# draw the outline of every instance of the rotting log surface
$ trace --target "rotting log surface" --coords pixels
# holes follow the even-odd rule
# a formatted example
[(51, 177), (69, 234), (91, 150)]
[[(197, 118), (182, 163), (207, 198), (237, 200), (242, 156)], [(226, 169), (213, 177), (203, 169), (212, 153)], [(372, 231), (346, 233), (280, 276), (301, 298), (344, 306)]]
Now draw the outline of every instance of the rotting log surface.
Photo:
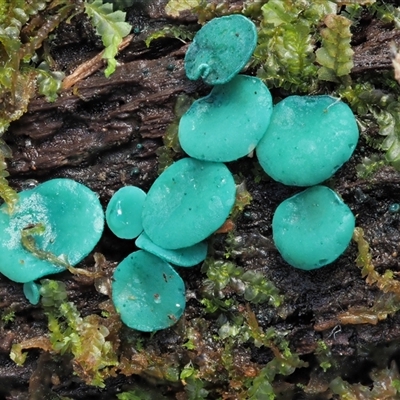
[[(143, 33), (136, 37), (120, 56), (121, 65), (109, 79), (105, 78), (101, 71), (63, 92), (55, 103), (47, 103), (42, 97), (32, 100), (28, 113), (12, 125), (5, 139), (14, 151), (9, 167), (12, 185), (20, 190), (36, 180), (40, 182), (56, 177), (68, 177), (83, 183), (98, 193), (104, 208), (115, 190), (127, 184), (140, 186), (146, 191), (157, 176), (157, 150), (162, 144), (162, 136), (174, 117), (173, 109), (177, 96), (183, 93), (196, 98), (209, 90), (201, 84), (187, 81), (183, 68), (183, 57), (187, 46), (177, 40), (159, 40), (147, 49), (142, 41), (147, 33), (164, 23), (163, 2), (154, 2), (151, 7), (128, 14), (132, 22), (141, 26)], [(373, 305), (379, 290), (366, 284), (355, 264), (357, 249), (354, 243), (334, 265), (311, 272), (296, 270), (285, 264), (270, 244), (272, 214), (279, 203), (300, 190), (269, 181), (254, 182), (254, 160), (247, 158), (228, 165), (231, 171), (244, 176), (253, 201), (238, 221), (236, 235), (241, 239), (241, 250), (235, 256), (236, 262), (245, 269), (260, 270), (279, 288), (285, 299), (283, 319), (270, 307), (252, 306), (261, 327), (274, 326), (287, 333), (291, 348), (312, 364), (317, 339), (324, 339), (334, 355), (343, 357), (343, 372), (357, 381), (357, 375), (349, 369), (363, 369), (367, 373), (373, 366), (386, 367), (375, 359), (362, 360), (361, 350), (379, 346), (383, 348), (400, 340), (400, 316), (396, 314), (374, 325), (363, 324), (338, 326), (337, 315), (351, 307)], [(59, 396), (68, 396), (74, 399), (109, 398), (138, 380), (136, 376), (111, 378), (104, 391), (87, 386), (72, 376), (72, 365), (56, 363), (47, 353), (31, 350), (25, 365), (19, 368), (8, 358), (11, 344), (47, 333), (47, 321), (40, 306), (32, 306), (24, 298), (21, 286), (0, 277), (0, 309), (16, 311), (16, 321), (0, 326), (0, 396), (9, 399), (41, 399), (50, 386)], [(343, 198), (357, 217), (357, 225), (363, 227), (373, 250), (373, 263), (382, 274), (386, 267), (399, 272), (400, 218), (388, 212), (389, 205), (398, 202), (400, 194), (400, 175), (388, 167), (371, 181), (365, 182), (357, 180), (355, 169), (361, 158), (374, 152), (361, 140), (354, 156), (329, 183)], [(356, 35), (354, 73), (390, 68), (388, 49), (381, 45), (388, 40), (400, 41), (398, 32), (373, 21)], [(53, 50), (55, 59), (65, 71), (69, 71), (98, 52), (98, 43), (83, 21), (77, 21), (74, 26), (60, 27), (58, 34), (59, 45)], [(99, 313), (98, 304), (106, 299), (92, 287), (76, 281), (69, 273), (56, 276), (67, 284), (69, 298), (84, 315)], [(96, 250), (105, 255), (110, 273), (118, 262), (133, 250), (133, 244), (115, 239), (107, 229)], [(182, 273), (191, 297), (183, 323), (204, 314), (195, 298), (201, 284), (200, 267)], [(175, 346), (180, 340), (179, 327), (156, 334), (154, 348), (164, 355), (176, 352), (184, 364), (190, 358)], [(251, 362), (262, 365), (270, 360), (271, 354), (254, 349)], [(215, 255), (223, 254), (223, 238), (220, 234), (215, 241)], [(83, 264), (91, 267), (94, 261), (90, 255)], [(56, 377), (69, 374), (69, 378), (58, 383)], [(74, 35), (79, 30), (87, 34)], [(190, 15), (186, 22), (194, 22)], [(353, 364), (344, 366), (351, 359)]]

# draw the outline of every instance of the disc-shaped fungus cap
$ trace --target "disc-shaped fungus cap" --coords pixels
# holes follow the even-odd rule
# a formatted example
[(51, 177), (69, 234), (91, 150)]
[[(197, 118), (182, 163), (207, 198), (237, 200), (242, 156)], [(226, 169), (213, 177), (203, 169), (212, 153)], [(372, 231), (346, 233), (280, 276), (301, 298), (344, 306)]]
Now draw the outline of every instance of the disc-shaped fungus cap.
[(277, 208), (272, 220), (273, 240), (284, 260), (294, 267), (306, 270), (316, 269), (331, 263), (339, 257), (346, 249), (352, 237), (355, 226), (355, 218), (348, 206), (339, 198), (335, 192), (324, 186), (316, 186), (305, 190), (298, 194), (282, 202)]
[(146, 195), (142, 189), (134, 186), (127, 186), (118, 190), (111, 198), (106, 210), (106, 218), (107, 224), (111, 231), (118, 237), (124, 239), (132, 239), (138, 237), (143, 230), (142, 221), (142, 211), (143, 205)]
[(227, 162), (235, 160), (248, 154), (255, 148), (265, 133), (270, 122), (272, 111), (272, 98), (268, 89), (260, 79), (251, 76), (239, 75), (224, 85), (215, 86), (209, 95), (194, 102), (187, 112), (180, 118), (179, 129), (179, 139), (181, 147), (189, 156), (202, 160), (221, 162)]
[(197, 243), (192, 246), (179, 249), (171, 250), (162, 248), (151, 241), (144, 231), (135, 241), (135, 245), (139, 248), (144, 250), (159, 257), (165, 261), (174, 265), (182, 267), (191, 267), (196, 265), (206, 258), (208, 246), (206, 241), (204, 241)]
[(328, 96), (290, 96), (283, 100), (274, 107), (270, 124), (266, 133), (259, 143), (256, 149), (258, 160), (265, 172), (275, 180), (287, 185), (302, 186), (310, 186), (318, 184), (331, 177), (351, 156), (357, 144), (359, 134), (355, 116), (347, 105), (338, 99)]
[(140, 331), (151, 332), (167, 328), (176, 323), (181, 316), (185, 308), (185, 289), (183, 281), (174, 269), (168, 263), (153, 255), (142, 250), (130, 254), (120, 263), (114, 272), (112, 284), (112, 299), (116, 309), (124, 323), (129, 327)]
[(49, 261), (50, 257), (56, 257), (61, 261), (67, 262), (72, 266), (77, 264), (90, 253), (101, 237), (104, 224), (104, 214), (100, 203), (95, 193), (85, 186), (70, 179), (54, 179), (38, 185), (35, 189), (20, 192), (16, 210), (13, 214), (9, 215), (4, 204), (0, 208), (0, 251), (1, 257), (0, 272), (13, 281), (25, 283), (33, 281), (46, 275), (57, 273), (66, 270), (60, 264)]
[(202, 161), (190, 158), (185, 158), (176, 162), (166, 169), (156, 180), (148, 192), (144, 203), (142, 216), (144, 231), (153, 242), (164, 249), (178, 249), (191, 246), (202, 241), (218, 229), (225, 221), (235, 201), (236, 186), (232, 175), (225, 164)]
[(254, 23), (247, 18), (241, 15), (232, 15), (213, 19), (202, 27), (195, 36), (185, 56), (185, 66), (187, 77), (192, 80), (196, 80), (201, 77), (207, 84), (214, 85), (226, 83), (234, 77), (246, 64), (249, 60), (256, 46), (257, 40), (257, 32)]

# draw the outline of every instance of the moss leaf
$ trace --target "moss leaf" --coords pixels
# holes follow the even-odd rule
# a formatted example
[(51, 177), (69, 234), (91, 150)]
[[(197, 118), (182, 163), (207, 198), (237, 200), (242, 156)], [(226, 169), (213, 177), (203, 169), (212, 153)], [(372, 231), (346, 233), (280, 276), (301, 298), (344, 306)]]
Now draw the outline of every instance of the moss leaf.
[(90, 3), (85, 3), (85, 13), (90, 17), (98, 35), (101, 36), (105, 49), (102, 57), (107, 60), (108, 65), (105, 71), (106, 78), (108, 77), (115, 71), (117, 62), (116, 62), (115, 57), (118, 51), (118, 47), (124, 37), (130, 33), (132, 26), (125, 21), (126, 13), (121, 11), (113, 11), (113, 5), (109, 3), (103, 3), (102, 0), (95, 0)]
[(332, 14), (326, 16), (324, 21), (326, 28), (321, 31), (322, 41), (322, 47), (316, 51), (316, 60), (321, 66), (318, 72), (318, 76), (322, 80), (334, 82), (338, 82), (340, 78), (349, 74), (353, 66), (353, 56), (354, 52), (351, 48), (350, 42), (352, 36), (350, 29), (351, 21), (343, 16)]
[(191, 10), (200, 5), (200, 0), (170, 0), (166, 6), (165, 9), (166, 12), (169, 16), (178, 18), (181, 12)]

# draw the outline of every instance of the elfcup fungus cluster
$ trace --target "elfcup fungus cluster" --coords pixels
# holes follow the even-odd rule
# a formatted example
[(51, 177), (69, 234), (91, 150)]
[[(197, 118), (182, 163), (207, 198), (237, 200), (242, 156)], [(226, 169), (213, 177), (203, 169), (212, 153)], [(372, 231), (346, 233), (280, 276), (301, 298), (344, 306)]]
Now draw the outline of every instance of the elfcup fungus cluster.
[[(353, 214), (334, 191), (320, 184), (331, 177), (352, 155), (358, 141), (358, 130), (354, 115), (346, 104), (329, 96), (290, 96), (273, 106), (271, 94), (262, 81), (255, 77), (238, 74), (248, 62), (256, 46), (257, 34), (254, 24), (240, 14), (210, 20), (196, 35), (185, 57), (185, 69), (189, 79), (202, 79), (213, 88), (209, 95), (194, 102), (179, 122), (179, 142), (188, 156), (174, 163), (159, 176), (146, 194), (140, 188), (129, 186), (118, 190), (111, 199), (106, 210), (106, 220), (112, 232), (122, 239), (136, 239), (135, 244), (140, 250), (133, 252), (120, 263), (113, 274), (112, 299), (123, 322), (130, 327), (142, 331), (154, 331), (172, 326), (181, 316), (185, 307), (185, 289), (183, 281), (172, 266), (191, 267), (204, 260), (207, 254), (207, 238), (223, 225), (235, 203), (236, 189), (234, 178), (225, 164), (255, 151), (260, 165), (271, 178), (284, 184), (309, 188), (284, 201), (278, 206), (272, 221), (273, 239), (284, 260), (294, 267), (310, 270), (329, 264), (341, 255), (350, 242), (355, 223)], [(93, 249), (103, 230), (103, 212), (95, 194), (82, 185), (67, 179), (58, 179), (43, 184), (32, 190), (21, 193), (17, 212), (11, 215), (0, 213), (0, 250), (3, 256), (0, 271), (9, 278), (25, 284), (25, 292), (32, 302), (38, 302), (38, 288), (34, 281), (45, 275), (63, 270), (62, 254), (70, 265), (75, 265)]]
[[(256, 28), (251, 21), (239, 14), (212, 20), (197, 33), (185, 57), (185, 69), (189, 79), (202, 79), (213, 87), (209, 95), (194, 102), (180, 120), (178, 133), (180, 145), (189, 157), (179, 160), (164, 171), (153, 184), (143, 202), (142, 213), (136, 214), (142, 223), (144, 231), (136, 241), (136, 246), (143, 249), (128, 256), (117, 268), (113, 285), (113, 298), (123, 321), (134, 329), (153, 330), (172, 325), (183, 312), (184, 302), (183, 284), (169, 263), (187, 267), (195, 265), (205, 258), (207, 250), (206, 239), (224, 223), (235, 202), (235, 186), (233, 177), (224, 163), (246, 156), (254, 150), (263, 169), (274, 179), (284, 184), (311, 187), (279, 204), (272, 221), (274, 241), (283, 258), (294, 267), (309, 270), (327, 265), (339, 257), (347, 247), (352, 237), (355, 221), (353, 214), (334, 191), (319, 184), (328, 179), (351, 157), (358, 140), (358, 130), (355, 118), (349, 107), (338, 99), (327, 96), (290, 96), (273, 107), (271, 94), (262, 81), (255, 77), (238, 74), (249, 60), (257, 42)], [(159, 270), (144, 263), (139, 257), (151, 257), (155, 264), (154, 256), (164, 261)], [(148, 274), (139, 281), (136, 277), (137, 271)], [(132, 309), (146, 312), (137, 318)], [(177, 288), (173, 294), (169, 287), (171, 281)], [(117, 229), (110, 228), (118, 235)]]

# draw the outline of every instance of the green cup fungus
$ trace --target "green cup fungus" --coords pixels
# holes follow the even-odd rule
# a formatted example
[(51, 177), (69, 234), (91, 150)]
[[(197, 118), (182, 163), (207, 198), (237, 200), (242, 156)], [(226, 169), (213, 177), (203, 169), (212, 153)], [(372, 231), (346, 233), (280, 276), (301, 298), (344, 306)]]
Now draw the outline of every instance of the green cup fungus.
[(357, 144), (359, 134), (355, 117), (350, 108), (344, 102), (329, 96), (290, 96), (283, 100), (274, 107), (270, 124), (265, 135), (261, 140), (256, 149), (257, 156), (260, 164), (267, 174), (275, 180), (287, 185), (302, 186), (310, 186), (318, 184), (330, 178), (351, 156)]
[[(136, 241), (137, 247), (144, 248), (127, 256), (113, 272), (112, 299), (124, 323), (134, 329), (150, 332), (170, 327), (181, 317), (185, 307), (185, 290), (183, 281), (168, 262), (178, 266), (191, 266), (203, 261), (207, 252), (206, 239), (224, 223), (235, 202), (236, 187), (231, 173), (222, 162), (232, 161), (246, 155), (255, 148), (261, 165), (273, 178), (286, 184), (304, 186), (316, 184), (330, 177), (351, 155), (357, 143), (358, 132), (354, 117), (346, 105), (328, 96), (288, 97), (272, 110), (270, 93), (261, 81), (253, 77), (236, 75), (247, 63), (256, 45), (257, 36), (254, 24), (240, 14), (213, 19), (198, 32), (185, 57), (185, 68), (189, 79), (203, 78), (206, 83), (218, 86), (208, 96), (195, 102), (181, 120), (179, 131), (180, 144), (192, 158), (184, 158), (167, 168), (155, 181), (146, 196), (140, 188), (126, 187), (115, 193), (107, 208), (106, 217), (111, 230), (120, 238), (131, 239), (143, 232)], [(46, 275), (63, 271), (63, 267), (37, 254), (51, 254), (74, 266), (94, 248), (102, 233), (105, 217), (96, 195), (83, 185), (67, 179), (56, 179), (21, 193), (17, 209), (13, 215), (7, 214), (4, 204), (0, 208), (0, 250), (2, 257), (0, 272), (16, 282), (25, 282), (24, 291), (31, 302), (36, 303), (39, 298), (39, 286), (32, 281)], [(277, 208), (272, 223), (274, 240), (284, 259), (295, 267), (308, 270), (321, 267), (335, 260), (348, 246), (354, 227), (354, 216), (334, 192), (325, 187), (316, 186), (286, 200)], [(24, 239), (30, 239), (40, 251), (35, 255), (22, 245)]]
[(112, 287), (112, 299), (117, 311), (120, 315), (123, 322), (129, 327), (140, 331), (151, 332), (170, 327), (180, 318), (185, 308), (185, 287), (183, 281), (174, 269), (165, 261), (143, 250), (139, 250), (131, 254), (120, 263), (114, 272)]
[(199, 242), (189, 247), (173, 250), (164, 249), (152, 242), (148, 236), (144, 232), (135, 240), (135, 245), (139, 248), (159, 257), (165, 261), (179, 267), (191, 267), (196, 265), (203, 261), (206, 258), (208, 245), (206, 241)]
[(229, 81), (240, 72), (249, 60), (257, 44), (257, 33), (255, 25), (247, 18), (241, 15), (231, 15), (219, 18), (215, 18), (202, 27), (195, 36), (185, 56), (185, 68), (187, 77), (191, 80), (195, 80), (202, 78), (207, 84), (214, 85), (223, 84)]
[(224, 164), (202, 161), (190, 158), (184, 158), (171, 165), (157, 178), (148, 192), (144, 203), (142, 216), (144, 231), (155, 244), (165, 249), (178, 249), (192, 246), (206, 239), (224, 223), (235, 202), (236, 186), (232, 175)]
[[(16, 282), (25, 283), (33, 281), (46, 275), (57, 273), (64, 271), (63, 263), (67, 263), (72, 266), (77, 264), (90, 253), (99, 240), (103, 231), (104, 221), (104, 214), (100, 203), (95, 193), (85, 186), (70, 179), (53, 179), (37, 186), (36, 188), (19, 192), (19, 199), (14, 214), (8, 214), (5, 204), (0, 207), (0, 252), (1, 256), (0, 271), (3, 275)], [(54, 256), (60, 263), (50, 261), (46, 254)], [(37, 250), (37, 254), (26, 249), (33, 246)]]
[(23, 292), (26, 298), (32, 305), (36, 305), (39, 303), (40, 299), (40, 290), (41, 286), (35, 282), (31, 281), (23, 284)]
[(305, 270), (310, 270), (322, 267), (335, 261), (347, 248), (352, 237), (355, 226), (355, 218), (348, 206), (339, 198), (335, 192), (324, 186), (313, 186), (282, 202), (275, 211), (272, 222), (273, 240), (284, 260), (294, 267)]
[[(319, 184), (332, 176), (351, 156), (357, 144), (359, 134), (355, 118), (349, 107), (339, 100), (328, 96), (290, 96), (276, 105), (271, 115), (271, 100), (260, 84), (257, 90), (252, 91), (250, 82), (256, 84), (255, 78), (243, 76), (234, 77), (229, 74), (228, 83), (214, 87), (209, 95), (196, 101), (181, 119), (179, 127), (179, 138), (181, 146), (188, 155), (197, 159), (218, 162), (232, 161), (246, 155), (256, 146), (257, 157), (263, 169), (275, 180), (287, 185), (310, 186)], [(284, 259), (294, 267), (305, 269), (319, 268), (334, 261), (348, 246), (354, 227), (354, 216), (346, 205), (328, 188), (316, 187), (285, 201), (278, 207), (273, 220), (275, 242)], [(207, 57), (213, 60), (217, 58), (213, 55), (216, 50), (215, 42), (220, 41), (219, 30), (226, 21), (222, 18), (216, 18), (200, 30), (189, 50), (185, 59), (185, 66), (189, 79), (196, 79), (201, 76), (210, 84), (222, 84), (221, 79), (207, 81), (212, 74), (211, 62), (206, 61)], [(230, 59), (219, 56), (220, 69), (231, 68)], [(310, 226), (318, 233), (314, 237), (309, 230)], [(312, 201), (318, 203), (318, 214)], [(212, 32), (216, 38), (210, 38)], [(241, 69), (234, 69), (236, 74)]]
[(143, 204), (147, 194), (141, 189), (134, 186), (127, 186), (118, 190), (111, 198), (106, 210), (106, 222), (111, 231), (118, 237), (124, 239), (132, 239), (138, 237), (143, 230), (142, 221), (142, 212)]
[[(181, 119), (179, 127), (179, 143), (191, 158), (184, 158), (168, 167), (154, 182), (143, 203), (142, 222), (144, 231), (136, 241), (136, 246), (143, 249), (133, 253), (120, 263), (115, 272), (112, 286), (113, 300), (123, 322), (132, 328), (144, 331), (153, 331), (169, 327), (179, 319), (184, 310), (185, 300), (183, 282), (168, 262), (180, 266), (192, 266), (203, 260), (207, 251), (205, 240), (223, 224), (234, 204), (236, 190), (232, 175), (222, 162), (233, 161), (250, 153), (255, 147), (262, 167), (275, 179), (286, 184), (304, 186), (317, 184), (330, 177), (351, 155), (357, 143), (358, 131), (354, 116), (345, 104), (328, 96), (292, 96), (279, 103), (272, 112), (271, 94), (258, 78), (246, 76), (235, 76), (248, 61), (256, 45), (257, 37), (254, 24), (240, 14), (213, 19), (198, 32), (185, 57), (186, 72), (189, 79), (203, 78), (207, 84), (217, 85), (208, 96), (195, 102)], [(284, 259), (294, 267), (308, 270), (318, 268), (334, 261), (347, 247), (352, 235), (355, 223), (353, 214), (334, 192), (325, 187), (316, 186), (286, 200), (277, 209), (273, 218), (273, 238)]]
[(239, 75), (223, 85), (215, 86), (209, 95), (194, 102), (190, 108), (182, 117), (179, 124), (179, 139), (182, 149), (191, 157), (202, 160), (221, 162), (227, 162), (235, 160), (248, 154), (253, 151), (265, 133), (269, 125), (272, 112), (272, 98), (268, 89), (260, 79), (251, 76)]

